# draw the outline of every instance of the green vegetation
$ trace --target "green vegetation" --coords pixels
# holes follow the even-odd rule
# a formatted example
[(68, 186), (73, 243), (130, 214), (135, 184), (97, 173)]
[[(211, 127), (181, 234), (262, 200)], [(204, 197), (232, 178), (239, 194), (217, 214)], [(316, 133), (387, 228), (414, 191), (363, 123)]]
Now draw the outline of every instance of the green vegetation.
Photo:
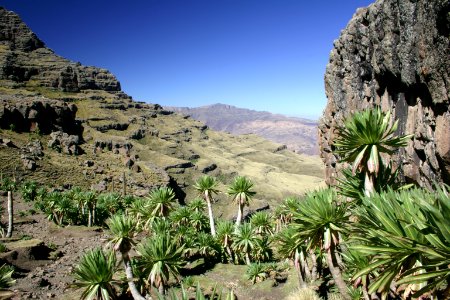
[(15, 284), (15, 280), (11, 278), (14, 272), (14, 268), (9, 266), (5, 264), (3, 264), (0, 268), (0, 290), (6, 290)]
[(334, 144), (336, 148), (336, 153), (342, 155), (341, 160), (352, 164), (352, 174), (354, 177), (357, 171), (364, 174), (364, 187), (366, 196), (373, 193), (375, 188), (374, 186), (382, 164), (381, 153), (391, 154), (400, 147), (406, 146), (407, 142), (411, 137), (411, 135), (398, 137), (394, 136), (398, 126), (398, 120), (392, 124), (390, 118), (390, 113), (383, 113), (379, 107), (373, 109), (369, 109), (356, 113), (345, 120), (344, 125), (338, 128), (338, 137)]
[(113, 276), (115, 272), (116, 259), (112, 252), (105, 252), (102, 250), (97, 248), (84, 254), (80, 260), (79, 264), (75, 267), (74, 276), (76, 280), (75, 286), (84, 290), (80, 299), (91, 300), (95, 299), (102, 300), (117, 299), (113, 286), (114, 287), (115, 282)]
[(237, 231), (242, 221), (243, 215), (243, 211), (244, 207), (249, 205), (251, 198), (257, 193), (252, 190), (253, 184), (248, 178), (241, 176), (237, 176), (229, 187), (227, 191), (228, 195), (232, 197), (234, 202), (238, 205), (238, 212), (236, 220), (236, 231)]
[[(407, 189), (396, 179), (396, 173), (389, 164), (384, 164), (379, 153), (391, 154), (397, 148), (404, 145), (409, 137), (392, 137), (398, 123), (390, 124), (390, 114), (383, 114), (378, 108), (356, 114), (347, 120), (336, 143), (338, 153), (343, 154), (342, 160), (353, 164), (351, 171), (345, 169), (338, 186), (310, 192), (302, 197), (288, 197), (272, 212), (255, 212), (248, 220), (243, 220), (243, 209), (255, 194), (252, 181), (243, 176), (237, 176), (226, 191), (238, 205), (238, 216), (235, 224), (227, 220), (214, 220), (211, 207), (212, 195), (219, 193), (216, 179), (209, 176), (202, 177), (193, 185), (205, 201), (194, 199), (185, 206), (176, 203), (174, 192), (167, 188), (156, 189), (146, 198), (136, 200), (121, 211), (129, 214), (120, 217), (126, 229), (113, 224), (118, 217), (113, 215), (115, 211), (109, 210), (112, 216), (109, 226), (114, 237), (115, 249), (127, 255), (135, 243), (134, 237), (141, 230), (149, 237), (136, 244), (137, 253), (132, 271), (145, 279), (134, 281), (128, 278), (128, 283), (140, 282), (135, 299), (156, 292), (151, 288), (158, 289), (158, 298), (180, 299), (175, 291), (185, 273), (185, 282), (193, 283), (186, 263), (207, 269), (219, 262), (247, 265), (246, 278), (254, 285), (271, 278), (275, 281), (286, 273), (286, 267), (280, 267), (281, 261), (290, 260), (297, 274), (299, 291), (308, 291), (303, 296), (309, 299), (319, 299), (313, 289), (320, 289), (320, 294), (327, 294), (328, 299), (335, 297), (342, 299), (386, 299), (390, 297), (447, 297), (450, 290), (450, 218), (449, 186), (437, 186), (434, 192), (417, 188)], [(208, 206), (209, 220), (204, 214), (205, 202)], [(182, 285), (181, 299), (186, 299), (186, 291)], [(289, 299), (299, 297), (300, 292), (293, 292)]]
[[(61, 191), (38, 187), (36, 183), (28, 182), (21, 185), (22, 198), (31, 202), (59, 226), (71, 225), (104, 226), (109, 227), (110, 239), (105, 251), (98, 249), (87, 252), (81, 259), (74, 272), (77, 287), (82, 288), (84, 299), (134, 298), (142, 300), (151, 296), (160, 299), (205, 299), (205, 294), (198, 284), (212, 286), (197, 274), (204, 274), (209, 270), (228, 270), (227, 266), (238, 265), (240, 279), (247, 280), (249, 286), (275, 285), (288, 279), (300, 288), (288, 297), (295, 299), (304, 291), (303, 298), (318, 299), (317, 293), (327, 299), (355, 299), (422, 298), (446, 299), (450, 292), (450, 188), (446, 185), (436, 185), (434, 192), (406, 185), (400, 181), (387, 156), (406, 143), (408, 136), (395, 137), (396, 122), (391, 126), (390, 114), (384, 114), (378, 108), (359, 113), (347, 119), (336, 142), (337, 153), (342, 155), (341, 160), (352, 164), (352, 169), (344, 169), (336, 185), (297, 196), (287, 197), (271, 211), (250, 212), (246, 217), (243, 210), (259, 190), (247, 176), (237, 176), (224, 187), (215, 177), (207, 175), (197, 178), (192, 187), (201, 198), (188, 199), (187, 204), (180, 204), (174, 191), (168, 187), (161, 187), (151, 190), (147, 197), (124, 196), (117, 193), (98, 193), (75, 187)], [(211, 205), (223, 190), (237, 205), (236, 221), (214, 217)], [(13, 189), (5, 179), (2, 189)], [(361, 133), (374, 125), (381, 128)], [(123, 265), (122, 271), (117, 270), (117, 261)]]

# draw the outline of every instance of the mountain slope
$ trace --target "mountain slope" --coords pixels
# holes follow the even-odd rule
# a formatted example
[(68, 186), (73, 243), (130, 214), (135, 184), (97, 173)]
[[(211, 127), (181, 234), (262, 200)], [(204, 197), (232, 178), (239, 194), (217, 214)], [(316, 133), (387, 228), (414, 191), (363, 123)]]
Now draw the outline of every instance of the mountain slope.
[[(125, 173), (127, 191), (140, 195), (146, 195), (152, 188), (163, 185), (170, 185), (176, 190), (179, 201), (188, 201), (197, 196), (191, 185), (201, 175), (207, 173), (218, 177), (222, 183), (222, 191), (236, 174), (247, 176), (253, 180), (258, 194), (253, 205), (258, 207), (276, 203), (289, 195), (300, 194), (307, 190), (316, 188), (323, 183), (323, 171), (321, 161), (317, 158), (297, 155), (273, 143), (254, 135), (236, 136), (211, 130), (201, 122), (164, 110), (161, 106), (134, 101), (120, 90), (120, 84), (113, 74), (103, 69), (83, 66), (58, 56), (45, 46), (14, 13), (0, 8), (0, 106), (0, 140), (7, 141), (0, 145), (0, 159), (8, 163), (1, 164), (0, 171), (7, 175), (15, 174), (20, 180), (31, 179), (54, 186), (77, 185), (87, 188), (118, 188)], [(234, 207), (229, 207), (225, 194), (221, 194), (216, 205), (223, 216), (230, 217), (234, 216)], [(38, 140), (42, 145), (42, 150), (36, 151)]]
[(233, 134), (247, 134), (252, 133), (260, 136), (277, 143), (285, 144), (287, 148), (296, 152), (311, 155), (318, 155), (317, 134), (317, 122), (305, 119), (292, 117), (260, 111), (256, 111), (223, 104), (215, 104), (196, 108), (180, 107), (168, 107), (166, 108), (190, 116), (195, 119), (203, 122), (214, 130), (229, 132)]

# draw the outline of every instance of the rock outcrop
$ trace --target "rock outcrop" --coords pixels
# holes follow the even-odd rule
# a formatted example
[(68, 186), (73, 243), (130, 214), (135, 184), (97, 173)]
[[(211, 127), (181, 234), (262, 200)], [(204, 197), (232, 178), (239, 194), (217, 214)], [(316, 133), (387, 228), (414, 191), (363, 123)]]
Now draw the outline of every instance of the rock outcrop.
[(109, 91), (120, 91), (120, 85), (115, 76), (105, 69), (87, 66), (83, 66), (79, 63), (72, 62), (57, 55), (51, 50), (45, 47), (44, 43), (23, 23), (17, 14), (0, 7), (0, 80), (10, 80), (19, 84), (28, 84), (49, 87), (68, 92), (77, 92), (81, 90), (92, 89), (97, 89)]
[(400, 168), (407, 182), (414, 182), (426, 187), (431, 187), (433, 181), (450, 183), (450, 114), (449, 105), (450, 83), (450, 59), (449, 47), (450, 17), (448, 0), (417, 1), (401, 0), (378, 0), (367, 8), (360, 8), (335, 42), (325, 74), (325, 84), (328, 103), (319, 125), (319, 140), (322, 158), (326, 165), (326, 176), (328, 183), (332, 183), (340, 167), (338, 160), (332, 153), (335, 127), (352, 112), (379, 104), (383, 110), (391, 110), (395, 118), (399, 120), (398, 134), (415, 134), (405, 149), (401, 149), (392, 158)]
[(38, 132), (44, 134), (48, 134), (54, 131), (63, 131), (70, 134), (81, 135), (83, 130), (80, 122), (76, 120), (77, 107), (73, 104), (69, 104), (63, 101), (57, 100), (46, 99), (42, 97), (28, 96), (4, 95), (0, 95), (0, 128), (5, 129), (11, 129), (18, 132)]

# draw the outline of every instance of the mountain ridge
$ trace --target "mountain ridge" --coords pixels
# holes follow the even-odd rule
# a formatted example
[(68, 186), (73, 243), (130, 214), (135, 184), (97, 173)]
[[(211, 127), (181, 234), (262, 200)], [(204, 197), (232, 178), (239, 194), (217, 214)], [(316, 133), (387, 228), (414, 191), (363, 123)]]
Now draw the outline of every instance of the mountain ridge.
[[(168, 185), (175, 189), (181, 202), (197, 195), (192, 186), (195, 179), (206, 173), (220, 178), (225, 185), (237, 174), (248, 176), (261, 188), (261, 195), (265, 195), (264, 202), (275, 203), (287, 195), (301, 193), (318, 185), (322, 180), (323, 170), (319, 159), (299, 156), (283, 149), (280, 145), (255, 136), (233, 136), (208, 129), (203, 123), (179, 115), (163, 109), (160, 105), (135, 101), (121, 90), (120, 83), (112, 73), (102, 68), (87, 67), (59, 56), (51, 50), (23, 23), (18, 15), (0, 7), (0, 95), (0, 137), (5, 143), (0, 145), (0, 158), (10, 163), (0, 165), (0, 171), (7, 176), (13, 175), (13, 166), (17, 167), (17, 177), (53, 185), (77, 185), (87, 188), (102, 186), (108, 188), (126, 172), (128, 192), (144, 195), (154, 187)], [(37, 157), (28, 150), (30, 140), (41, 148), (44, 155)], [(268, 181), (279, 176), (287, 178), (283, 184)]]
[(272, 141), (286, 145), (288, 149), (297, 153), (301, 153), (309, 155), (318, 155), (317, 134), (317, 122), (309, 119), (296, 117), (291, 117), (280, 114), (276, 114), (265, 111), (258, 111), (220, 103), (196, 107), (180, 107), (166, 106), (166, 108), (185, 115), (188, 115), (195, 119), (203, 122), (213, 129), (234, 134), (255, 134)]

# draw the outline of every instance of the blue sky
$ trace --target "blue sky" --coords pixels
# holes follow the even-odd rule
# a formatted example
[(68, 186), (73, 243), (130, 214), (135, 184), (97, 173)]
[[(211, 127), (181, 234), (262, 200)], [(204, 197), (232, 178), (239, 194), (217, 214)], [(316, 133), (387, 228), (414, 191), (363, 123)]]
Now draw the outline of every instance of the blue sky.
[(325, 69), (333, 42), (348, 22), (357, 8), (366, 6), (374, 1), (364, 0), (327, 1), (275, 0), (137, 0), (132, 1), (104, 0), (80, 0), (76, 1), (46, 0), (1, 0), (0, 5), (17, 12), (46, 45), (60, 55), (83, 64), (107, 68), (117, 76), (121, 83), (123, 90), (137, 100), (173, 106), (200, 106), (219, 102), (247, 108), (285, 114), (316, 118), (320, 116), (326, 104), (323, 79)]

